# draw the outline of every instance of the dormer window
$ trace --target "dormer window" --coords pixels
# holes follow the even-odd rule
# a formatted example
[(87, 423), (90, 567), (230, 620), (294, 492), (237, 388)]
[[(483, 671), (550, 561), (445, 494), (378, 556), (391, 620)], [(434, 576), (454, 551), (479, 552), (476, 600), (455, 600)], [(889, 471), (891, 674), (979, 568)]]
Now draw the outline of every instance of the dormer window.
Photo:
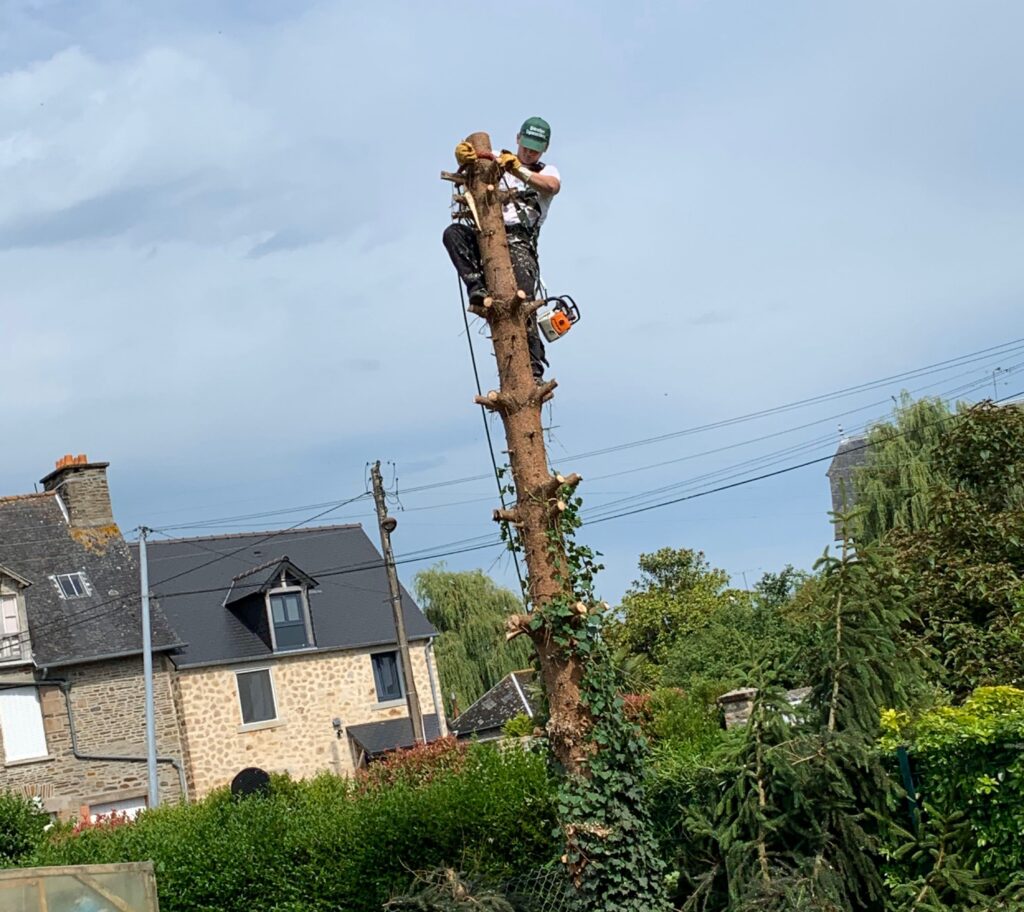
[(300, 588), (281, 591), (270, 591), (269, 596), (269, 603), (274, 633), (275, 648), (279, 650), (303, 648), (312, 645), (310, 633), (307, 629), (308, 614), (305, 602), (305, 592)]
[(51, 578), (54, 582), (62, 598), (66, 600), (84, 597), (91, 594), (91, 588), (83, 571), (73, 573), (59, 574)]
[(262, 564), (234, 577), (223, 604), (234, 612), (250, 630), (260, 636), (273, 652), (310, 648), (316, 646), (309, 605), (309, 593), (317, 588), (316, 580), (294, 565), (285, 555)]

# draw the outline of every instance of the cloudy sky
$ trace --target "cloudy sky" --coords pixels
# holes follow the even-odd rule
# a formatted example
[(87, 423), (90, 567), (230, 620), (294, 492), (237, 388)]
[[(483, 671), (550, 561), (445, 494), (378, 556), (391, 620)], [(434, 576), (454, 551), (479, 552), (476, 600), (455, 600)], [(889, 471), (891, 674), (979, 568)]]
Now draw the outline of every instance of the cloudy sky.
[[(3, 340), (0, 399), (5, 428), (0, 493), (26, 492), (67, 451), (109, 461), (116, 516), (126, 531), (143, 524), (177, 534), (266, 530), (300, 522), (365, 491), (366, 462), (381, 458), (401, 497), (396, 552), (421, 557), (491, 541), (489, 461), (453, 271), (440, 244), (451, 188), (437, 179), (458, 139), (480, 128), (508, 146), (525, 116), (543, 115), (554, 127), (549, 154), (565, 181), (541, 238), (542, 268), (549, 290), (575, 296), (584, 320), (549, 352), (560, 389), (546, 419), (554, 464), (585, 475), (582, 493), (594, 524), (580, 534), (606, 555), (602, 594), (614, 601), (631, 581), (639, 553), (667, 545), (701, 548), (740, 585), (789, 562), (808, 568), (830, 539), (825, 462), (720, 492), (712, 489), (828, 455), (840, 436), (886, 413), (898, 391), (975, 397), (1024, 391), (1024, 318), (1024, 66), (1020, 58), (1024, 5), (1008, 2), (742, 2), (485, 4), (3, 0), (0, 4), (0, 261)], [(998, 347), (1002, 349), (846, 394), (704, 430), (694, 430)], [(515, 577), (498, 548), (450, 554), (449, 567), (483, 567), (507, 582)], [(371, 512), (365, 499), (314, 520), (366, 521)], [(494, 373), (487, 340), (470, 328), (486, 389)], [(618, 513), (692, 494), (703, 496), (626, 517)], [(407, 583), (423, 562), (401, 565)]]

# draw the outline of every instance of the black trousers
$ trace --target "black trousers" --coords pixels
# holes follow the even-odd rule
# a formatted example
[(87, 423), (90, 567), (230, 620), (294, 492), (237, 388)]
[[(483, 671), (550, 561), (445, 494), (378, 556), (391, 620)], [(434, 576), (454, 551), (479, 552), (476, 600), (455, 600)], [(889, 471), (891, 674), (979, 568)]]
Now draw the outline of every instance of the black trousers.
[[(453, 223), (443, 232), (443, 243), (459, 275), (470, 294), (485, 288), (481, 257), (475, 228), (463, 223)], [(539, 267), (534, 246), (525, 228), (506, 226), (512, 266), (518, 288), (526, 292), (529, 300), (535, 299), (539, 289)], [(528, 319), (527, 328), (528, 344), (532, 371), (535, 378), (541, 378), (546, 364), (545, 349), (537, 327), (536, 313)]]

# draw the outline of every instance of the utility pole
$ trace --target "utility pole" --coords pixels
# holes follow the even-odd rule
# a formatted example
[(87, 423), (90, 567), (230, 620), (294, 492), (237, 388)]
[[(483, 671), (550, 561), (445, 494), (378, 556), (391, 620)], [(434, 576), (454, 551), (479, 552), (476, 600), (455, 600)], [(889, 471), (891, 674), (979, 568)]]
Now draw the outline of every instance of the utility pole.
[[(528, 569), (527, 589), (535, 611), (558, 597), (572, 598), (571, 575), (560, 533), (559, 516), (567, 508), (561, 497), (581, 481), (580, 475), (552, 475), (549, 470), (541, 419), (542, 404), (553, 397), (556, 380), (537, 385), (532, 376), (527, 341), (527, 320), (543, 304), (516, 287), (501, 207), (507, 195), (498, 189), (501, 171), (492, 159), (490, 137), (480, 131), (467, 137), (479, 158), (458, 174), (441, 174), (463, 188), (459, 198), (475, 221), (489, 298), (472, 311), (488, 321), (501, 387), (473, 400), (501, 416), (504, 427), (517, 502), (511, 509), (496, 509), (492, 518), (517, 528)], [(515, 615), (507, 620), (507, 636), (528, 635), (535, 645), (550, 712), (547, 730), (554, 755), (570, 774), (585, 774), (586, 758), (595, 750), (590, 737), (592, 719), (580, 699), (581, 663), (555, 643), (546, 622), (533, 629), (529, 615)], [(585, 614), (589, 606), (577, 607)]]
[(147, 544), (147, 535), (150, 530), (143, 525), (140, 529), (139, 548), (140, 570), (141, 612), (144, 676), (146, 745), (148, 776), (149, 808), (159, 807), (159, 783), (157, 771), (157, 758), (155, 728), (154, 697), (150, 608), (150, 593), (148, 573)]
[(402, 607), (401, 593), (394, 560), (390, 537), (397, 525), (397, 520), (387, 514), (383, 483), (378, 459), (372, 467), (371, 474), (382, 549), (387, 573), (390, 597), (405, 686), (408, 711), (412, 726), (414, 740), (417, 744), (425, 742), (422, 713), (414, 680)]

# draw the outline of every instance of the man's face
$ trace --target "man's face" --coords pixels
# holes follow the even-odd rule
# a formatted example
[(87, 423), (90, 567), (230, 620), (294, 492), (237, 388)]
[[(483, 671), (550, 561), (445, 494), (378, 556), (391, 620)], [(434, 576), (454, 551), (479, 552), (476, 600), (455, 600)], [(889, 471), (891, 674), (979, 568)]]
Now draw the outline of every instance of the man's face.
[(542, 153), (528, 148), (522, 145), (520, 135), (517, 135), (517, 141), (518, 147), (517, 156), (524, 165), (531, 165), (540, 160)]

